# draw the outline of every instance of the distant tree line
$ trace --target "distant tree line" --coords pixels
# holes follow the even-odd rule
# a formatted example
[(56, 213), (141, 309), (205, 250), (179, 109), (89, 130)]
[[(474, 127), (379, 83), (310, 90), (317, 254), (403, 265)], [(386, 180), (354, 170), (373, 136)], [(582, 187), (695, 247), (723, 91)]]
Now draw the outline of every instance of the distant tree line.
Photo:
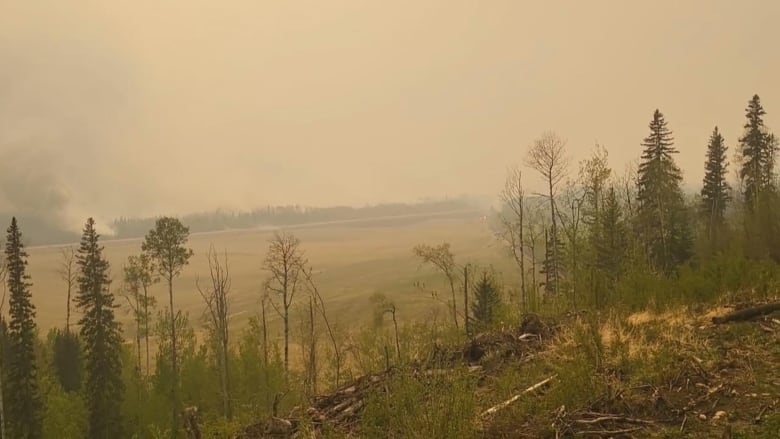
[[(476, 201), (466, 196), (440, 200), (432, 200), (416, 203), (391, 203), (357, 207), (345, 206), (323, 207), (308, 207), (296, 205), (284, 206), (270, 206), (249, 211), (231, 211), (217, 210), (213, 212), (188, 214), (181, 217), (181, 221), (187, 224), (193, 233), (266, 226), (287, 226), (300, 224), (348, 220), (355, 220), (379, 217), (435, 213), (458, 210), (473, 209)], [(119, 218), (110, 224), (117, 238), (142, 237), (154, 224), (156, 218)]]

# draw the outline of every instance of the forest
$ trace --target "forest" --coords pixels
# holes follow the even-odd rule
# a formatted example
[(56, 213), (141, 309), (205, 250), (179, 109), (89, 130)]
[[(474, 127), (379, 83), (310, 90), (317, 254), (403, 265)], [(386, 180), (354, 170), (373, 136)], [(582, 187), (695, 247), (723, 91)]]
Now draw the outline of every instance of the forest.
[[(628, 316), (699, 315), (724, 304), (764, 304), (769, 315), (780, 293), (780, 184), (775, 166), (779, 140), (764, 124), (765, 110), (757, 94), (746, 103), (743, 133), (702, 132), (704, 177), (697, 194), (685, 193), (683, 173), (675, 162), (674, 122), (655, 109), (645, 133), (637, 133), (638, 164), (621, 173), (611, 167), (607, 148), (597, 145), (589, 158), (573, 165), (564, 139), (553, 131), (544, 132), (520, 154), (525, 166), (511, 169), (489, 222), (498, 251), (514, 265), (512, 275), (453, 251), (448, 242), (428, 242), (409, 249), (409, 256), (438, 274), (437, 284), (418, 282), (415, 292), (446, 312), (442, 320), (407, 320), (389, 297), (366, 292), (364, 300), (373, 317), (371, 324), (351, 328), (335, 324), (324, 293), (318, 287), (317, 263), (304, 253), (305, 243), (283, 227), (270, 241), (263, 260), (258, 260), (258, 302), (248, 326), (231, 326), (231, 267), (227, 253), (211, 248), (207, 273), (201, 273), (196, 286), (204, 304), (202, 316), (177, 310), (177, 278), (195, 255), (187, 245), (191, 232), (420, 212), (406, 205), (367, 209), (261, 209), (244, 215), (226, 214), (116, 221), (118, 237), (144, 236), (141, 246), (120, 268), (109, 265), (93, 218), (86, 220), (80, 242), (60, 269), (67, 288), (66, 325), (43, 334), (36, 325), (35, 282), (27, 272), (24, 223), (13, 218), (7, 230), (1, 275), (5, 287), (0, 313), (0, 438), (183, 438), (342, 437), (567, 437), (583, 434), (599, 437), (711, 437), (722, 428), (720, 410), (700, 408), (714, 401), (732, 401), (741, 387), (716, 386), (725, 350), (716, 349), (739, 337), (738, 349), (749, 349), (743, 340), (757, 340), (750, 367), (757, 409), (752, 424), (733, 414), (735, 434), (768, 438), (779, 429), (780, 320), (767, 320), (736, 335), (708, 322), (720, 335), (699, 346), (693, 326), (654, 320), (642, 327)], [(677, 402), (671, 393), (689, 366), (702, 400)], [(544, 193), (529, 192), (525, 182), (530, 171), (544, 180)], [(453, 200), (430, 204), (424, 210), (463, 209), (466, 202)], [(156, 302), (147, 292), (156, 283), (165, 287), (166, 300)], [(119, 309), (131, 309), (132, 325), (119, 324)], [(268, 328), (271, 315), (281, 321), (281, 338)], [(656, 402), (653, 408), (638, 405), (652, 396)], [(498, 348), (508, 356), (491, 357)], [(736, 358), (732, 370), (742, 371)]]

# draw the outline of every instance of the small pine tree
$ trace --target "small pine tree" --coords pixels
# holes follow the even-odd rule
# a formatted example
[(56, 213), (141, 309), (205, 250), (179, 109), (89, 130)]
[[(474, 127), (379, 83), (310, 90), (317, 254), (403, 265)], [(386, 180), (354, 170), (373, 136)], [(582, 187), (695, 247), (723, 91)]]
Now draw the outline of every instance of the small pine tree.
[(723, 233), (725, 226), (725, 213), (727, 205), (730, 200), (730, 187), (727, 181), (727, 174), (728, 162), (726, 157), (727, 149), (723, 138), (716, 125), (710, 138), (707, 149), (705, 167), (705, 174), (701, 191), (700, 213), (705, 226), (707, 240), (711, 246), (715, 246), (716, 241), (720, 242), (719, 238)]
[[(554, 241), (554, 235), (545, 228), (545, 253), (540, 272), (544, 275), (544, 280), (543, 284), (545, 293), (550, 294), (555, 293), (556, 280), (555, 277), (556, 273), (560, 277), (564, 270), (562, 258), (564, 253), (563, 244), (560, 238)], [(559, 278), (558, 281), (562, 280)]]
[(17, 223), (16, 218), (12, 218), (11, 224), (7, 231), (5, 254), (7, 265), (7, 283), (9, 294), (9, 361), (7, 365), (6, 399), (8, 403), (6, 410), (8, 435), (14, 438), (39, 438), (42, 434), (42, 404), (40, 400), (35, 355), (36, 332), (35, 315), (35, 308), (31, 301), (29, 277), (26, 272), (27, 257), (22, 240), (22, 235)]
[(497, 312), (501, 302), (501, 289), (496, 280), (494, 274), (484, 270), (473, 288), (474, 292), (474, 299), (471, 305), (471, 309), (472, 317), (478, 329), (483, 329), (494, 323)]
[(98, 438), (121, 437), (121, 418), (120, 409), (124, 391), (121, 356), (122, 342), (121, 330), (115, 318), (114, 296), (109, 290), (109, 264), (102, 254), (103, 248), (99, 244), (94, 220), (90, 217), (86, 223), (77, 257), (77, 263), (80, 269), (76, 302), (83, 315), (79, 322), (81, 326), (81, 337), (84, 343), (86, 380), (85, 393), (89, 415), (89, 437)]
[(639, 228), (650, 265), (661, 272), (670, 273), (691, 257), (692, 244), (690, 227), (681, 185), (682, 181), (682, 173), (673, 160), (673, 155), (678, 151), (674, 148), (672, 133), (669, 129), (663, 115), (659, 110), (655, 110), (650, 126), (651, 134), (643, 140), (644, 149), (638, 171), (638, 190), (637, 195)]

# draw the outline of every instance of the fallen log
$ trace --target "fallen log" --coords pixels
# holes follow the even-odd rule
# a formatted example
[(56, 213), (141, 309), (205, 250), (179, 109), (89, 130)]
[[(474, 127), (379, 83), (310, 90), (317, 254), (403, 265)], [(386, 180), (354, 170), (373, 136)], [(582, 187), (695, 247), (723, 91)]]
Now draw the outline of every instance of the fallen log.
[(503, 402), (488, 409), (481, 413), (480, 417), (484, 418), (494, 414), (499, 411), (509, 406), (518, 400), (524, 395), (534, 391), (545, 386), (551, 382), (555, 377), (554, 375), (526, 389), (519, 394)]
[(777, 311), (780, 311), (780, 302), (774, 302), (743, 309), (731, 312), (722, 316), (717, 316), (712, 318), (712, 322), (715, 324), (720, 324), (737, 321), (744, 321), (770, 314)]

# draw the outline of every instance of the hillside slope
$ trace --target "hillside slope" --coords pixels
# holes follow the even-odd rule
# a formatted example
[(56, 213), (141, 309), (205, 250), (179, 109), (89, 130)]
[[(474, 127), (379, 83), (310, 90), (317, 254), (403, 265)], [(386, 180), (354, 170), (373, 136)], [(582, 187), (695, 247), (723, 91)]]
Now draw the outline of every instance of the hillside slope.
[(780, 432), (780, 317), (777, 312), (742, 321), (714, 325), (712, 317), (724, 315), (740, 305), (699, 311), (645, 312), (623, 315), (570, 314), (549, 320), (527, 316), (520, 326), (481, 334), (454, 349), (436, 348), (428, 357), (401, 369), (394, 368), (361, 378), (329, 394), (314, 398), (309, 408), (295, 410), (288, 418), (269, 418), (248, 427), (236, 437), (243, 439), (270, 437), (308, 437), (313, 432), (323, 437), (609, 437), (776, 438)]

